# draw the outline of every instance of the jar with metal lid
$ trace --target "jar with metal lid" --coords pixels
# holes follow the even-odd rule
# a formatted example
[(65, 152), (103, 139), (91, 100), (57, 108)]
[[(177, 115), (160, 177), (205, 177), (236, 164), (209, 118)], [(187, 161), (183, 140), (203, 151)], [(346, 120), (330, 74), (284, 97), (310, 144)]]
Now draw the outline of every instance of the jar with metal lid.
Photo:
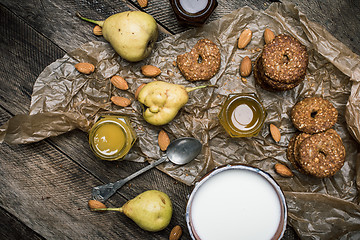
[(105, 115), (100, 117), (93, 126), (90, 131), (89, 136), (89, 141), (90, 147), (94, 154), (101, 159), (110, 161), (117, 160), (124, 158), (128, 153), (132, 147), (135, 142), (137, 138), (136, 134), (132, 127), (128, 118), (124, 116), (119, 116)]
[(205, 22), (216, 8), (218, 4), (216, 0), (170, 0), (172, 7), (177, 19), (180, 24), (184, 24), (196, 26), (199, 26), (205, 23)]
[(257, 135), (261, 129), (265, 121), (267, 114), (265, 109), (255, 93), (240, 93), (236, 94), (230, 94), (227, 98), (223, 105), (221, 110), (218, 116), (221, 124), (229, 135), (232, 137), (251, 137)]

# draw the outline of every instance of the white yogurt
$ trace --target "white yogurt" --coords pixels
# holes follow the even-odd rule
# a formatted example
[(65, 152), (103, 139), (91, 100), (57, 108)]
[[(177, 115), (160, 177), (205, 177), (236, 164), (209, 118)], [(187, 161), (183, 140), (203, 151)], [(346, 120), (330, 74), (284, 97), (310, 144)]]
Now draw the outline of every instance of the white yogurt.
[(209, 178), (204, 182), (200, 186), (193, 197), (190, 209), (190, 216), (192, 225), (200, 239), (205, 240), (213, 240), (225, 239), (229, 240), (236, 239), (254, 239), (259, 240), (264, 239), (268, 240), (272, 238), (279, 227), (282, 209), (278, 194), (272, 185), (263, 176), (252, 171), (241, 169), (229, 169), (231, 170), (222, 171)]

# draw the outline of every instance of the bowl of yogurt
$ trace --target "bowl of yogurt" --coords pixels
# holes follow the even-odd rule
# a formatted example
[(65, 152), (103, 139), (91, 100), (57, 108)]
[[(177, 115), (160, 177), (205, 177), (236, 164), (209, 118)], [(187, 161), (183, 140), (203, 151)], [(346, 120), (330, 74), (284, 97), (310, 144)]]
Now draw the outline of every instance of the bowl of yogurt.
[(249, 239), (265, 240), (274, 239), (281, 239), (285, 231), (287, 222), (287, 208), (284, 195), (280, 187), (272, 177), (267, 173), (257, 168), (245, 165), (226, 165), (215, 169), (204, 176), (195, 186), (189, 198), (186, 209), (186, 222), (192, 239), (197, 240), (240, 239), (244, 240)]

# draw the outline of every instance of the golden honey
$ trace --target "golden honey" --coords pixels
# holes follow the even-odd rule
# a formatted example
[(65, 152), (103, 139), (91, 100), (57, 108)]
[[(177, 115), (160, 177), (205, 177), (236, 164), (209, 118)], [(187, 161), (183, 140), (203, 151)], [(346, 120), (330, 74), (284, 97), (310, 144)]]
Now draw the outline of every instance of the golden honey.
[(256, 136), (259, 132), (262, 127), (266, 117), (266, 112), (260, 101), (255, 94), (251, 93), (244, 93), (240, 94), (230, 94), (226, 100), (219, 114), (219, 119), (221, 124), (231, 137), (249, 137)]
[(127, 117), (119, 116), (101, 116), (91, 129), (90, 131), (89, 138), (90, 147), (96, 156), (104, 160), (112, 161), (121, 159), (127, 155), (136, 140), (136, 134), (132, 128), (129, 120)]

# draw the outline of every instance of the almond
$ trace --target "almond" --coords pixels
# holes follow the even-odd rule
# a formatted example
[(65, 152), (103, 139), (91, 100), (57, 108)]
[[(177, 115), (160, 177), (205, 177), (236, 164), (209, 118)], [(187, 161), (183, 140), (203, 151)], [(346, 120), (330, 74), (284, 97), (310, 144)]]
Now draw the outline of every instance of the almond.
[(275, 167), (276, 174), (277, 172), (280, 176), (285, 177), (292, 177), (294, 175), (292, 171), (285, 165), (284, 164), (276, 163), (274, 169)]
[(251, 41), (252, 35), (252, 31), (249, 29), (245, 29), (240, 35), (240, 36), (238, 40), (238, 48), (241, 49), (245, 48), (249, 43)]
[(102, 27), (101, 27), (98, 25), (96, 25), (93, 29), (93, 33), (98, 36), (104, 35), (102, 33)]
[(279, 129), (273, 124), (270, 124), (270, 131), (271, 135), (275, 142), (279, 142), (281, 138), (281, 134)]
[(128, 85), (128, 84), (124, 78), (120, 76), (116, 75), (114, 76), (113, 76), (110, 80), (113, 85), (117, 88), (123, 90), (127, 90), (129, 88)]
[(158, 138), (158, 142), (159, 146), (162, 151), (166, 151), (168, 146), (169, 146), (170, 143), (170, 139), (167, 133), (163, 130), (162, 129), (159, 133)]
[(106, 208), (106, 206), (102, 203), (100, 201), (94, 200), (89, 200), (88, 203), (88, 205), (91, 211), (92, 210), (102, 208)]
[(95, 66), (93, 64), (84, 62), (79, 63), (75, 64), (75, 68), (81, 73), (85, 74), (89, 74), (95, 71)]
[(146, 84), (144, 83), (140, 85), (137, 89), (135, 93), (135, 99), (137, 99), (139, 94), (141, 90)]
[(118, 96), (113, 96), (112, 98), (111, 96), (111, 101), (116, 105), (123, 107), (126, 107), (130, 105), (131, 104), (131, 100), (127, 98)]
[(140, 6), (140, 7), (145, 8), (148, 4), (148, 0), (137, 0), (137, 1)]
[(266, 44), (270, 43), (275, 37), (275, 34), (268, 28), (266, 28), (264, 32), (264, 39)]
[(251, 59), (247, 56), (243, 58), (240, 65), (240, 74), (242, 77), (246, 77), (249, 76), (252, 70), (252, 64)]
[(161, 72), (161, 71), (158, 67), (151, 65), (145, 65), (141, 67), (141, 70), (144, 76), (145, 75), (147, 77), (154, 77), (158, 76)]
[(169, 240), (176, 240), (180, 239), (180, 238), (182, 234), (182, 230), (181, 226), (177, 225), (171, 230), (169, 237)]

